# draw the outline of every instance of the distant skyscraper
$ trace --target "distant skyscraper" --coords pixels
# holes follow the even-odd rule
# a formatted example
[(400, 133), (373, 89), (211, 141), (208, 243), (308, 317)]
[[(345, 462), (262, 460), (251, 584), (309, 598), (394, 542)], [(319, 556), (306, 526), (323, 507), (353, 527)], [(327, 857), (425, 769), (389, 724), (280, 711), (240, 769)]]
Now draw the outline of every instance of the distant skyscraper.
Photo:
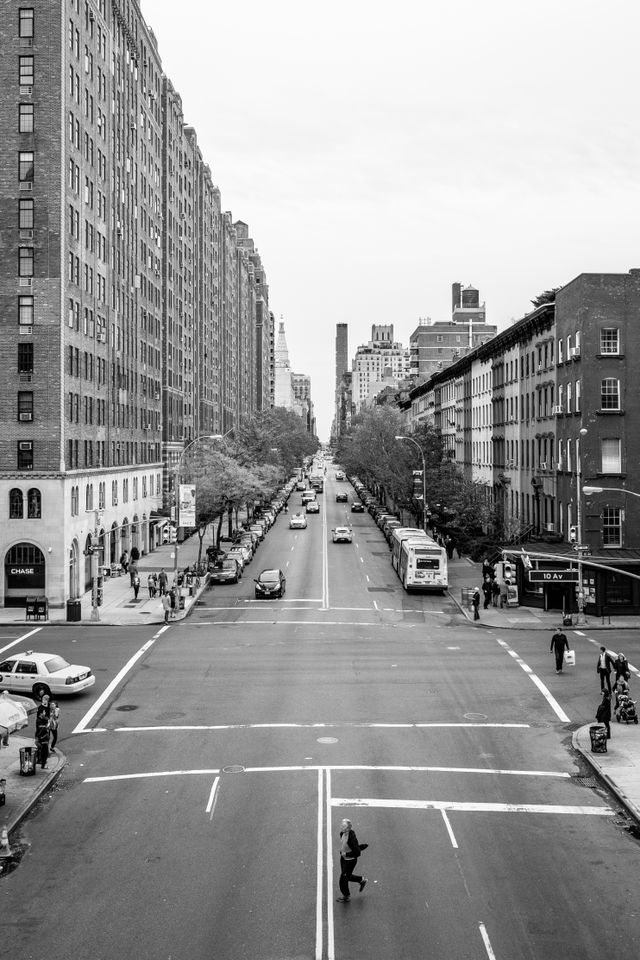
[(348, 324), (339, 322), (336, 326), (335, 353), (336, 372), (335, 395), (335, 408), (334, 431), (336, 437), (340, 436), (345, 429), (343, 411), (344, 413), (343, 394), (343, 377), (349, 371), (348, 348)]
[(361, 407), (373, 399), (378, 392), (391, 383), (398, 383), (407, 377), (409, 372), (408, 352), (400, 343), (393, 340), (394, 326), (390, 325), (373, 325), (371, 339), (367, 344), (358, 346), (352, 365), (352, 400), (355, 412), (359, 411)]

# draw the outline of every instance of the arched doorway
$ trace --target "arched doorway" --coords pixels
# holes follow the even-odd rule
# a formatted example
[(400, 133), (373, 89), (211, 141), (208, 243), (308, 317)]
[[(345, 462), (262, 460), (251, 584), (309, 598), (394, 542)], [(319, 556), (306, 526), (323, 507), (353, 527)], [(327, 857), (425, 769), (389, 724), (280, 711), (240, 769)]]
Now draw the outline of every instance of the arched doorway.
[(26, 596), (45, 596), (46, 570), (45, 557), (41, 550), (33, 544), (26, 542), (22, 542), (10, 547), (5, 556), (5, 606), (24, 606)]
[(77, 540), (74, 539), (70, 548), (69, 555), (69, 598), (74, 599), (80, 595), (79, 586), (78, 553), (79, 552)]

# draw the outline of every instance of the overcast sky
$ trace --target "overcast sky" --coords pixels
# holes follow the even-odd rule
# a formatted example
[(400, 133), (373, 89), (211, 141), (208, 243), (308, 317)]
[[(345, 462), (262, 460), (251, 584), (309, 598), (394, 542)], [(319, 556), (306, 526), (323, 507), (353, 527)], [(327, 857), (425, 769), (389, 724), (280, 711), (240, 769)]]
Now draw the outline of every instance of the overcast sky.
[(372, 323), (394, 323), (395, 338), (406, 346), (419, 318), (450, 319), (451, 282), (476, 285), (487, 307), (487, 320), (502, 329), (530, 309), (530, 299), (546, 288), (563, 285), (582, 272), (623, 272), (640, 265), (640, 134), (638, 41), (640, 10), (637, 0), (395, 0), (391, 3), (374, 0), (249, 0), (228, 3), (206, 0), (142, 0), (143, 14), (156, 35), (164, 68), (182, 97), (186, 121), (195, 127), (203, 154), (221, 191), (223, 208), (248, 223), (266, 269), (273, 312), (284, 319), (293, 371), (311, 374), (319, 436), (328, 439), (333, 413), (335, 324), (349, 323), (349, 354), (369, 338)]

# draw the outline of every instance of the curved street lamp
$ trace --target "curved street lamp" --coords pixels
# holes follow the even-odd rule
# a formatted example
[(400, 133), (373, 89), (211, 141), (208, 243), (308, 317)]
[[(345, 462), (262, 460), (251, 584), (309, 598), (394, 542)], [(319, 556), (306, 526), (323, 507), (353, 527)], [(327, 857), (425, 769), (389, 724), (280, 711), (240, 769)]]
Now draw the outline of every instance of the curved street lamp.
[(582, 492), (588, 496), (605, 492), (618, 492), (631, 495), (640, 498), (640, 493), (628, 489), (615, 487), (607, 487), (586, 485), (582, 487)]
[(427, 520), (426, 485), (426, 463), (423, 449), (415, 439), (409, 436), (401, 435), (395, 435), (395, 441), (407, 441), (413, 444), (418, 449), (422, 463), (422, 487), (423, 489), (422, 498), (423, 528), (426, 534)]

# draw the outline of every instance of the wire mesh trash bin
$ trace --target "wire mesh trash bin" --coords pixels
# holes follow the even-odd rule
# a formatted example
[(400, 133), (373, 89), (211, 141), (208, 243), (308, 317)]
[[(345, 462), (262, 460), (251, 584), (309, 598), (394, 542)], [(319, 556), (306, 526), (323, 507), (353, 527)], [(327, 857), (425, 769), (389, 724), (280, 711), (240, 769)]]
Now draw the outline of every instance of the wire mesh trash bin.
[(37, 752), (35, 747), (21, 747), (19, 753), (20, 775), (25, 776), (35, 775), (36, 769)]
[(607, 744), (606, 727), (602, 724), (596, 724), (589, 727), (589, 731), (591, 743), (591, 752), (596, 753), (607, 753)]
[(471, 608), (472, 604), (472, 600), (474, 591), (474, 588), (461, 588), (461, 598), (462, 604), (470, 608)]
[(81, 601), (78, 599), (68, 599), (66, 605), (66, 618), (67, 622), (77, 622), (81, 621)]

